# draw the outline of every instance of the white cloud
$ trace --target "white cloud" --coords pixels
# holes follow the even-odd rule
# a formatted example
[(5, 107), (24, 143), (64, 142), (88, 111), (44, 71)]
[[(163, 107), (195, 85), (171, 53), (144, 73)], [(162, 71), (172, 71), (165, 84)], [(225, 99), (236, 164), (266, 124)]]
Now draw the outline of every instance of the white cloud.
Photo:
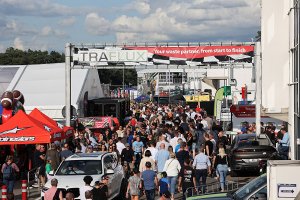
[(53, 17), (58, 16), (68, 15), (72, 13), (73, 13), (73, 9), (67, 6), (61, 4), (55, 3), (54, 3), (50, 0), (19, 0), (1, 0), (0, 3), (0, 12), (7, 15), (25, 16), (45, 16), (43, 17), (49, 16)]
[(74, 17), (68, 17), (70, 18), (66, 18), (59, 21), (59, 25), (64, 26), (70, 26), (74, 24), (75, 24), (76, 20), (76, 18)]
[(4, 53), (6, 49), (4, 45), (0, 44), (0, 53)]
[(65, 32), (58, 29), (53, 29), (53, 28), (49, 26), (44, 26), (46, 27), (43, 27), (40, 33), (41, 36), (50, 36), (65, 37), (66, 35), (66, 33)]
[(24, 50), (24, 48), (23, 41), (18, 37), (14, 39), (14, 48), (17, 49)]
[(101, 17), (96, 13), (90, 13), (86, 16), (85, 20), (85, 24), (89, 33), (96, 35), (104, 35), (109, 33), (111, 24), (110, 23), (109, 21), (102, 17)]
[(254, 0), (250, 1), (246, 0), (191, 0), (181, 1), (177, 0), (167, 1), (156, 0), (146, 1), (147, 0), (139, 1), (135, 0), (131, 8), (140, 8), (139, 10), (142, 15), (121, 15), (109, 21), (96, 13), (90, 13), (86, 18), (86, 27), (89, 33), (96, 35), (104, 35), (115, 34), (118, 43), (126, 42), (157, 41), (223, 41), (250, 41), (250, 36), (254, 37), (256, 32), (260, 26), (260, 9), (259, 0)]

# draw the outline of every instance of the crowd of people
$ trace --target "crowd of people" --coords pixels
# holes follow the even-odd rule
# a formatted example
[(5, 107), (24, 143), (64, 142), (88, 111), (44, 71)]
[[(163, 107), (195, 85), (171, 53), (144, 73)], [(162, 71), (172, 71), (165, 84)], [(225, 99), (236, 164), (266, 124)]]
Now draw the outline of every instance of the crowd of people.
[[(198, 107), (193, 109), (179, 105), (159, 106), (151, 103), (133, 104), (124, 121), (124, 126), (120, 126), (117, 131), (109, 127), (102, 133), (98, 134), (78, 123), (73, 139), (62, 144), (57, 142), (50, 145), (48, 149), (46, 145), (37, 145), (33, 154), (33, 167), (38, 169), (37, 173), (39, 178), (40, 188), (44, 186), (50, 172), (57, 169), (61, 161), (75, 153), (110, 152), (116, 152), (120, 162), (123, 166), (127, 182), (124, 198), (138, 199), (144, 194), (148, 200), (154, 200), (156, 193), (162, 199), (174, 199), (175, 192), (182, 192), (185, 200), (185, 194), (191, 195), (191, 191), (206, 192), (206, 182), (208, 176), (213, 176), (220, 182), (220, 191), (225, 191), (226, 178), (229, 166), (229, 159), (226, 153), (227, 148), (230, 143), (221, 126), (203, 110)], [(107, 177), (103, 177), (101, 182), (97, 181), (91, 187), (92, 177), (86, 176), (84, 180), (85, 185), (80, 192), (85, 195), (86, 199), (98, 199), (101, 193), (101, 199), (105, 199), (107, 192)], [(273, 127), (267, 126), (263, 131), (270, 137), (273, 142), (281, 144), (281, 151), (288, 152), (285, 147), (289, 146), (289, 139), (286, 129), (282, 127), (280, 135), (273, 136)], [(57, 188), (57, 179), (51, 179), (52, 190), (48, 190), (44, 200), (61, 199), (61, 194)], [(243, 126), (241, 132), (245, 134), (255, 132), (255, 124)], [(10, 193), (13, 187), (8, 182)], [(73, 194), (68, 194), (71, 200)], [(5, 168), (3, 164), (2, 174)], [(18, 172), (17, 167), (13, 169)]]

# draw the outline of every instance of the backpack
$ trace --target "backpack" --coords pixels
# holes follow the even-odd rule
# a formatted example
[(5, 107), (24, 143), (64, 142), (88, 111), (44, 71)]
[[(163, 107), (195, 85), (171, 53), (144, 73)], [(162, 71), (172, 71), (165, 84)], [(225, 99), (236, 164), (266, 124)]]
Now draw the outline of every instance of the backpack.
[(8, 165), (7, 163), (3, 171), (3, 179), (6, 180), (13, 180), (14, 178), (14, 174), (12, 164)]

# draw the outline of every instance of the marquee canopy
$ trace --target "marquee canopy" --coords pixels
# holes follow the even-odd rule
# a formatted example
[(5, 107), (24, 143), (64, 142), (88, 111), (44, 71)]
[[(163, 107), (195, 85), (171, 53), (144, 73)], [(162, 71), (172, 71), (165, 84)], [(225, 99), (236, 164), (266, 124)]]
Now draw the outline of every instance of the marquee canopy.
[(56, 135), (55, 140), (59, 140), (68, 138), (68, 137), (72, 136), (73, 130), (71, 127), (64, 126), (61, 124), (52, 119), (36, 108), (34, 110), (33, 109), (29, 115), (30, 116), (35, 119), (48, 126), (52, 128), (52, 130), (55, 134), (53, 135)]
[(0, 126), (0, 145), (26, 144), (30, 144), (49, 143), (55, 141), (56, 139), (53, 134), (55, 134), (51, 129), (49, 126), (43, 124), (39, 121), (24, 113), (23, 111), (19, 110), (13, 117), (4, 124)]

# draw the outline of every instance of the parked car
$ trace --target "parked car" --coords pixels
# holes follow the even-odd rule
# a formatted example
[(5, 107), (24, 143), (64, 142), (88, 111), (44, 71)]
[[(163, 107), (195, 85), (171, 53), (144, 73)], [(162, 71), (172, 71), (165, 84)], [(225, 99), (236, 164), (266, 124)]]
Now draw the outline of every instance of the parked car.
[(264, 170), (260, 167), (265, 166), (266, 160), (277, 158), (278, 154), (277, 150), (270, 140), (266, 134), (261, 134), (258, 136), (255, 134), (238, 134), (234, 139), (232, 143), (231, 148), (229, 152), (230, 163), (229, 163), (231, 170), (231, 176), (236, 176), (238, 172), (243, 170), (252, 171), (259, 171)]
[(188, 197), (187, 200), (238, 200), (267, 200), (267, 176), (268, 175), (264, 174), (254, 179), (236, 191), (235, 192), (221, 193), (216, 193), (204, 195)]
[[(122, 166), (118, 162), (116, 153), (106, 153), (98, 152), (96, 153), (84, 154), (86, 153), (75, 154), (62, 161), (55, 173), (51, 173), (52, 177), (58, 179), (58, 188), (63, 192), (63, 196), (70, 191), (75, 195), (75, 199), (85, 199), (85, 194), (80, 194), (80, 188), (85, 185), (83, 179), (86, 175), (90, 175), (93, 179), (92, 186), (95, 181), (100, 181), (103, 176), (109, 176), (108, 191), (108, 195), (110, 200), (118, 196), (124, 186), (124, 174)], [(44, 193), (51, 187), (50, 179), (41, 190), (41, 196), (43, 200)]]

